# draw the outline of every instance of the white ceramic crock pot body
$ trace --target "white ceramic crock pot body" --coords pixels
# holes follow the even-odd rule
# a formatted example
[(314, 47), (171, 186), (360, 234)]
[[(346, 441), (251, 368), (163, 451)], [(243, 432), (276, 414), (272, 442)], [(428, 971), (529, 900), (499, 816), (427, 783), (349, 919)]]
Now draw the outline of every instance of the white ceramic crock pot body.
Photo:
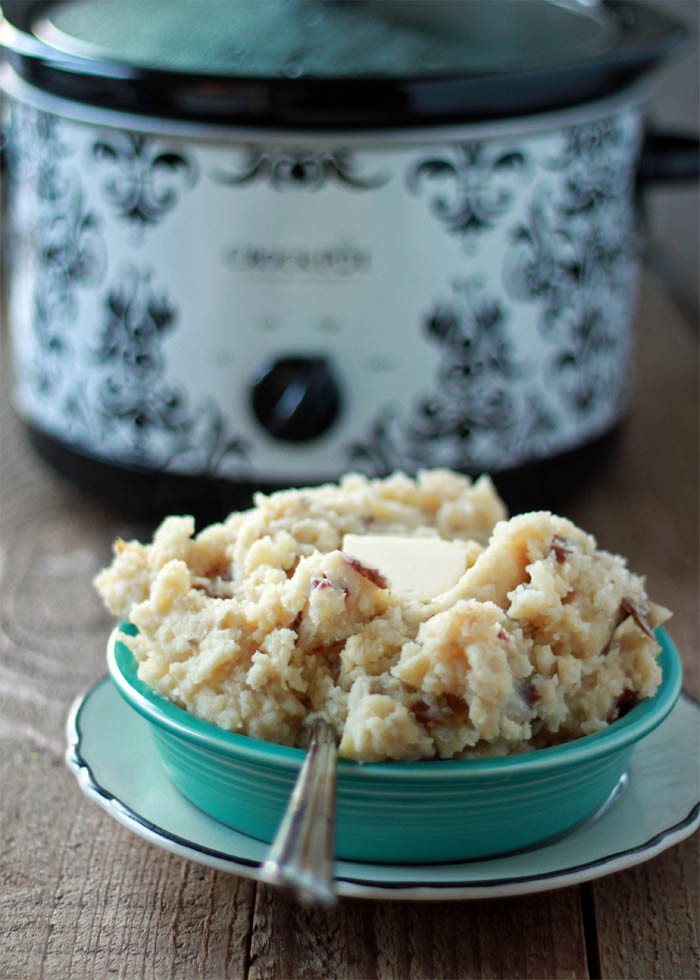
[(253, 131), (179, 124), (71, 105), (6, 77), (8, 300), (16, 406), (29, 425), (85, 456), (126, 467), (246, 481), (296, 484), (334, 478), (351, 468), (376, 473), (443, 465), (473, 472), (507, 470), (581, 447), (617, 425), (626, 407), (636, 266), (633, 193), (640, 138), (640, 96), (638, 90), (572, 111), (498, 124), (352, 134)]

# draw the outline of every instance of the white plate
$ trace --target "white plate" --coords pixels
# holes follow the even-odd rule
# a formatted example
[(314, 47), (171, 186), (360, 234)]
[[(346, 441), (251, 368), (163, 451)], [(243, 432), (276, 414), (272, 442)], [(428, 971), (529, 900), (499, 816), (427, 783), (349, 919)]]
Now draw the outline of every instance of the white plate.
[[(683, 694), (669, 718), (636, 749), (626, 775), (606, 806), (593, 818), (553, 842), (515, 854), (483, 860), (433, 865), (395, 865), (337, 861), (335, 885), (340, 896), (420, 900), (445, 900), (499, 897), (544, 891), (589, 880), (644, 862), (693, 833), (700, 823), (700, 769), (697, 756), (700, 743), (700, 707)], [(122, 700), (106, 676), (73, 705), (67, 721), (68, 750), (65, 757), (84, 792), (118, 821), (152, 843), (199, 863), (257, 880), (268, 845), (221, 825), (190, 803), (171, 784), (161, 764), (146, 723)]]

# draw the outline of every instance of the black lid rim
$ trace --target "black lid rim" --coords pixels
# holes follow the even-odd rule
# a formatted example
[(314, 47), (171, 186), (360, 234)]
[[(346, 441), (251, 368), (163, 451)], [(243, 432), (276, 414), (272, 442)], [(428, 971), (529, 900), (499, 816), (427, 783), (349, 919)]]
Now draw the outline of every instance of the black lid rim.
[(0, 45), (4, 59), (24, 81), (52, 95), (86, 105), (145, 116), (207, 123), (282, 129), (408, 128), (495, 120), (553, 112), (616, 94), (668, 59), (689, 37), (684, 27), (635, 0), (605, 0), (621, 27), (620, 41), (608, 53), (542, 69), (405, 77), (374, 76), (277, 78), (256, 76), (240, 77), (182, 72), (81, 58), (59, 52), (29, 34), (29, 25), (47, 4), (47, 0), (10, 0), (1, 4)]

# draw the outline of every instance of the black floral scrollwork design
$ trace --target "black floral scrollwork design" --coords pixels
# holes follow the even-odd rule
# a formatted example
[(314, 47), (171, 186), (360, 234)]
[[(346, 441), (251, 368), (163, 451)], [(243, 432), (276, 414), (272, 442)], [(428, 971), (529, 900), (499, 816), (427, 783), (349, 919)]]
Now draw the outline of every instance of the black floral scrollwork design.
[[(123, 376), (140, 391), (162, 375), (164, 368), (164, 360), (161, 348), (161, 338), (172, 329), (175, 319), (175, 310), (165, 297), (159, 296), (151, 290), (149, 272), (141, 273), (132, 267), (121, 284), (107, 294), (105, 324), (94, 356), (101, 364), (111, 364), (116, 370), (119, 377)], [(138, 420), (139, 427), (145, 426), (151, 413), (146, 407), (142, 413), (137, 408), (129, 410)], [(165, 398), (164, 404), (173, 403), (177, 399)], [(111, 379), (112, 386), (117, 384)]]
[(199, 170), (194, 160), (180, 152), (164, 148), (158, 139), (140, 133), (123, 131), (106, 136), (94, 143), (92, 149), (93, 156), (99, 163), (111, 169), (112, 173), (103, 183), (103, 192), (121, 218), (141, 229), (158, 223), (177, 203), (179, 190), (191, 189), (196, 184)]
[(45, 227), (41, 251), (41, 263), (47, 271), (53, 287), (69, 305), (69, 311), (73, 312), (71, 289), (73, 285), (88, 286), (99, 282), (104, 271), (106, 262), (106, 247), (100, 231), (99, 219), (94, 212), (86, 208), (82, 191), (78, 187), (65, 204), (65, 211), (55, 215)]
[(9, 189), (16, 183), (21, 182), (32, 186), (40, 202), (58, 202), (64, 199), (72, 185), (69, 175), (64, 172), (63, 163), (70, 156), (71, 148), (62, 137), (59, 117), (47, 112), (35, 110), (16, 101), (8, 101), (6, 123), (7, 137), (5, 151)]
[(91, 424), (91, 438), (107, 439), (112, 446), (118, 447), (120, 457), (136, 465), (155, 465), (163, 469), (182, 468), (184, 462), (188, 472), (218, 475), (240, 466), (246, 455), (245, 441), (230, 434), (218, 407), (211, 398), (192, 409), (188, 394), (182, 387), (167, 380), (163, 341), (176, 325), (176, 310), (166, 297), (156, 293), (151, 284), (151, 273), (132, 267), (126, 271), (123, 280), (106, 295), (104, 326), (93, 354), (94, 362), (103, 368), (99, 385), (88, 395), (78, 389), (71, 393), (66, 406), (76, 425)]
[(523, 174), (527, 167), (527, 157), (521, 149), (506, 149), (489, 141), (468, 141), (454, 145), (449, 153), (424, 159), (412, 167), (406, 178), (408, 188), (415, 194), (421, 194), (426, 183), (431, 189), (430, 207), (433, 213), (451, 234), (468, 235), (492, 228), (497, 220), (507, 213), (514, 199), (512, 183), (515, 174)]
[(40, 271), (34, 296), (34, 330), (41, 351), (56, 353), (65, 349), (70, 328), (77, 312), (76, 287), (84, 288), (97, 284), (104, 274), (106, 263), (106, 251), (97, 216), (86, 207), (82, 190), (78, 187), (63, 203), (63, 209), (49, 217), (39, 227), (39, 263)]
[(570, 308), (571, 295), (582, 279), (583, 271), (581, 263), (580, 250), (567, 225), (558, 225), (552, 221), (551, 212), (544, 200), (536, 199), (531, 205), (527, 221), (516, 226), (511, 232), (512, 248), (506, 257), (505, 270), (505, 282), (514, 298), (541, 301), (543, 309), (542, 320), (544, 328), (553, 329)]
[(222, 185), (240, 186), (259, 181), (266, 181), (277, 191), (291, 188), (315, 191), (320, 189), (331, 179), (355, 190), (371, 190), (383, 186), (390, 178), (384, 175), (364, 176), (359, 173), (352, 152), (343, 148), (332, 153), (328, 151), (310, 152), (306, 150), (281, 150), (276, 152), (253, 146), (247, 148), (241, 164), (238, 168), (230, 170), (217, 169), (212, 178)]
[[(611, 376), (610, 353), (614, 354), (618, 346), (617, 337), (599, 309), (581, 310), (572, 325), (566, 344), (551, 360), (552, 375), (558, 379), (567, 402), (576, 414), (585, 415), (597, 406), (598, 401), (608, 396), (613, 387), (614, 380)], [(614, 358), (612, 369), (614, 373), (617, 363)]]
[[(515, 452), (522, 437), (523, 417), (515, 383), (521, 383), (527, 373), (527, 366), (516, 359), (506, 328), (506, 318), (501, 303), (481, 296), (478, 282), (468, 280), (455, 285), (455, 293), (451, 302), (438, 305), (426, 320), (424, 326), (427, 339), (439, 347), (440, 357), (434, 390), (417, 398), (408, 419), (393, 405), (384, 406), (373, 423), (368, 438), (350, 447), (351, 464), (374, 473), (384, 473), (396, 468), (414, 468), (427, 465), (447, 465), (471, 472), (494, 464), (494, 436), (498, 456), (503, 461)], [(530, 446), (538, 428), (545, 436), (553, 426), (549, 413), (539, 405), (537, 413), (528, 416), (533, 431), (528, 433)]]
[(607, 203), (626, 198), (630, 191), (629, 182), (633, 175), (629, 166), (629, 147), (626, 142), (625, 133), (617, 116), (570, 127), (565, 131), (563, 151), (548, 164), (551, 170), (565, 172), (562, 196), (557, 205), (563, 215), (569, 217), (599, 210)]
[(630, 294), (630, 271), (634, 256), (634, 240), (628, 183), (632, 178), (628, 147), (618, 151), (625, 137), (616, 120), (603, 121), (567, 130), (564, 150), (549, 167), (562, 175), (557, 185), (532, 200), (527, 219), (511, 231), (512, 246), (506, 258), (503, 278), (512, 297), (537, 304), (539, 329), (551, 352), (544, 372), (548, 383), (574, 418), (584, 418), (606, 410), (617, 410), (627, 391), (622, 368), (627, 356), (622, 326)]
[(8, 277), (15, 281), (14, 268), (33, 270), (32, 287), (26, 299), (32, 311), (32, 347), (22, 365), (22, 382), (34, 398), (49, 406), (74, 367), (71, 340), (78, 314), (79, 293), (99, 283), (106, 269), (106, 250), (98, 217), (88, 204), (82, 183), (71, 160), (77, 147), (60, 117), (8, 99), (5, 118), (8, 139), (7, 158), (7, 215)]
[(438, 305), (426, 321), (425, 328), (428, 339), (438, 343), (443, 351), (447, 378), (456, 371), (473, 379), (489, 374), (503, 378), (515, 377), (520, 372), (512, 353), (512, 344), (504, 330), (504, 310), (498, 301), (477, 298), (475, 282), (468, 280), (455, 285), (455, 294), (464, 300), (458, 307), (453, 303)]

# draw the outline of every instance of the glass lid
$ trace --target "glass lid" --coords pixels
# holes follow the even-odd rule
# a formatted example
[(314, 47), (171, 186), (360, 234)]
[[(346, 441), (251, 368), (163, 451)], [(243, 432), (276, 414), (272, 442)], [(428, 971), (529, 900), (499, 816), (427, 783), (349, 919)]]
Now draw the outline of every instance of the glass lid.
[(415, 76), (537, 69), (603, 53), (618, 38), (616, 22), (598, 2), (531, 0), (331, 0), (72, 0), (52, 6), (32, 24), (34, 35), (56, 49), (85, 57), (112, 60), (145, 68), (254, 77), (300, 77)]
[(198, 121), (282, 128), (330, 129), (408, 127), (501, 119), (552, 111), (615, 94), (669, 56), (686, 34), (666, 13), (636, 0), (289, 0), (1, 0), (0, 51), (6, 66), (5, 84), (15, 76), (53, 94), (83, 103), (146, 115)]

